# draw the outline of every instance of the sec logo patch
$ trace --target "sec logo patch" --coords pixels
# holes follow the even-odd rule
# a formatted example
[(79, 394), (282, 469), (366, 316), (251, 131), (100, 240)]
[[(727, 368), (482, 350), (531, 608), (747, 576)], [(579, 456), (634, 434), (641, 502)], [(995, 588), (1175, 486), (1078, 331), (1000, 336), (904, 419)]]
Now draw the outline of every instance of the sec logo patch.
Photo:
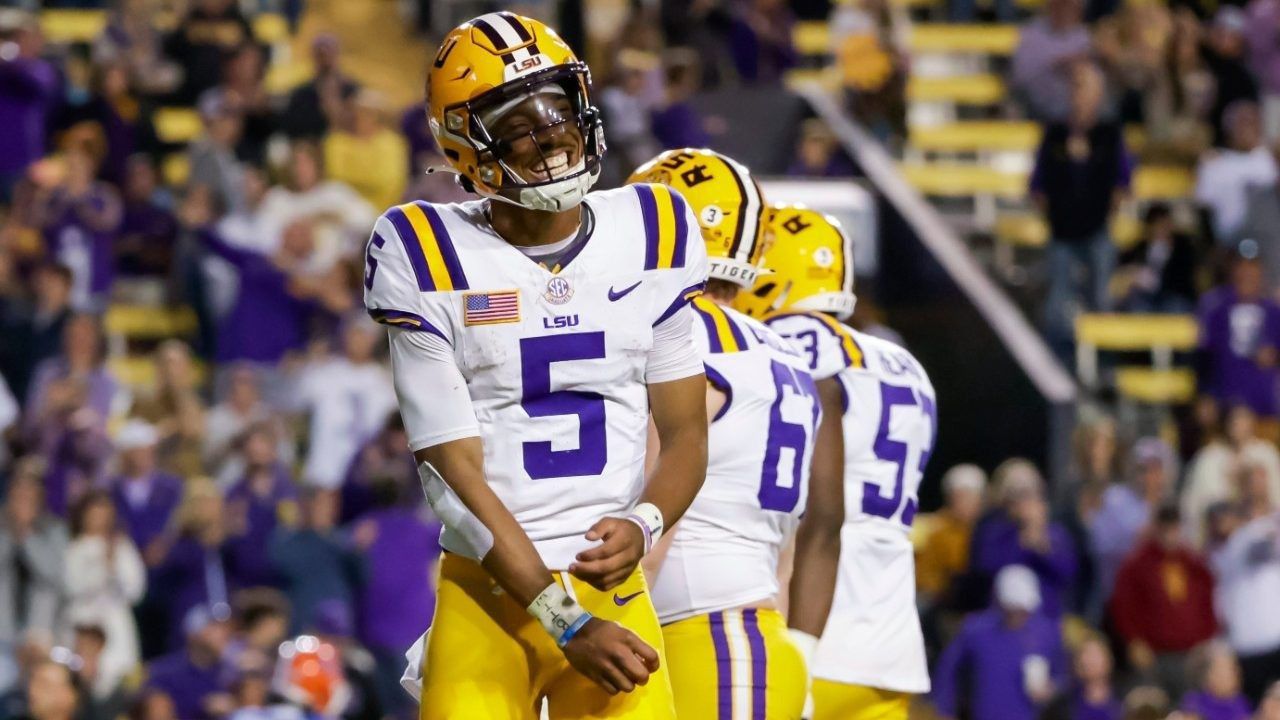
[(564, 278), (560, 276), (554, 276), (548, 281), (546, 291), (543, 296), (548, 302), (559, 305), (567, 303), (573, 297), (573, 290), (568, 281)]

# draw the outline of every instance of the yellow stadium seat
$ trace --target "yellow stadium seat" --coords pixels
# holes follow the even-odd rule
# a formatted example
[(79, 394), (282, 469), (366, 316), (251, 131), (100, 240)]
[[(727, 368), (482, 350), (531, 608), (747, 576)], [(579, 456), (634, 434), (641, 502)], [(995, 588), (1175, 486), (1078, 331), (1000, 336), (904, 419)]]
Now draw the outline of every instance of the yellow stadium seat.
[(822, 21), (803, 21), (795, 23), (792, 30), (792, 43), (796, 51), (803, 55), (825, 55), (832, 53), (832, 47), (828, 22)]
[(915, 149), (924, 151), (965, 153), (990, 151), (1033, 152), (1039, 144), (1042, 129), (1037, 123), (1026, 121), (962, 121), (931, 127), (912, 127), (909, 133), (908, 145)]
[(807, 86), (815, 85), (827, 91), (837, 91), (841, 85), (841, 79), (838, 69), (834, 67), (824, 68), (800, 68), (787, 71), (784, 78), (784, 84), (790, 90), (797, 91)]
[(1195, 181), (1193, 172), (1186, 168), (1175, 166), (1139, 166), (1134, 174), (1132, 191), (1135, 198), (1141, 201), (1166, 200), (1175, 200), (1190, 197), (1193, 191)]
[(916, 54), (932, 53), (939, 54), (965, 54), (1007, 56), (1012, 54), (1018, 43), (1019, 33), (1017, 26), (1012, 24), (917, 24), (910, 30), (909, 49)]
[(1077, 342), (1089, 345), (1099, 350), (1129, 351), (1154, 350), (1164, 348), (1176, 351), (1186, 351), (1196, 347), (1198, 335), (1197, 321), (1193, 315), (1147, 314), (1082, 314), (1077, 317), (1075, 325)]
[(253, 29), (255, 37), (261, 44), (272, 45), (288, 41), (290, 37), (288, 23), (284, 16), (276, 13), (263, 13), (253, 19)]
[(161, 308), (135, 305), (114, 304), (108, 307), (104, 317), (104, 330), (109, 335), (119, 335), (129, 339), (151, 339), (156, 340), (189, 336), (196, 330), (196, 317), (189, 307), (165, 307)]
[[(157, 381), (157, 372), (153, 359), (147, 356), (119, 356), (108, 359), (107, 364), (108, 370), (118, 381), (135, 390), (153, 388)], [(205, 364), (197, 361), (192, 364), (197, 383), (202, 384), (208, 379), (209, 371)]]
[(907, 96), (910, 102), (947, 102), (955, 104), (981, 106), (999, 104), (1006, 96), (1006, 86), (1000, 78), (991, 74), (974, 74), (948, 77), (910, 77), (907, 86)]
[(1127, 150), (1131, 153), (1136, 154), (1140, 154), (1146, 146), (1146, 129), (1141, 125), (1136, 123), (1126, 124), (1123, 130), (1123, 135)]
[(900, 167), (905, 179), (923, 194), (941, 197), (967, 197), (979, 195), (993, 195), (1008, 198), (1021, 198), (1027, 194), (1027, 178), (1025, 173), (1010, 173), (979, 166), (940, 164), (905, 164)]
[(196, 139), (203, 131), (203, 124), (198, 112), (192, 108), (168, 107), (158, 109), (154, 116), (154, 123), (157, 136), (160, 141), (167, 143), (189, 143)]
[(270, 94), (283, 94), (288, 92), (312, 78), (312, 68), (308, 62), (292, 61), (290, 62), (276, 62), (270, 66), (264, 79), (264, 87)]
[(40, 27), (47, 40), (54, 43), (87, 43), (95, 39), (103, 30), (107, 23), (107, 15), (105, 11), (97, 10), (46, 10), (39, 14)]
[(179, 187), (186, 184), (190, 176), (190, 160), (187, 154), (179, 152), (167, 155), (162, 162), (161, 173), (165, 183), (170, 186)]
[[(1048, 225), (1040, 215), (1026, 213), (1007, 213), (997, 217), (995, 228), (996, 239), (1001, 242), (1020, 247), (1039, 248), (1045, 246), (1049, 239)], [(1139, 240), (1142, 229), (1141, 222), (1131, 215), (1122, 213), (1117, 215), (1110, 224), (1110, 231), (1114, 244), (1123, 249), (1131, 246)]]
[(1162, 370), (1144, 367), (1123, 367), (1116, 370), (1116, 388), (1122, 396), (1135, 401), (1153, 404), (1183, 404), (1191, 401), (1195, 397), (1196, 385), (1194, 372), (1187, 368), (1177, 368)]

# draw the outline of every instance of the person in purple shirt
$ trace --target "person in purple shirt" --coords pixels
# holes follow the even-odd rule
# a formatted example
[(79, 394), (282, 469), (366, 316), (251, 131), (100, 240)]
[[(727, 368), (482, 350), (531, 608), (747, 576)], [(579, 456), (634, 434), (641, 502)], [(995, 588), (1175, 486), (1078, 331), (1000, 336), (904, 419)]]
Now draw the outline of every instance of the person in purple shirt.
[(1070, 597), (1079, 568), (1077, 550), (1069, 531), (1059, 522), (1051, 520), (1041, 486), (1029, 485), (1010, 489), (1005, 499), (1005, 505), (984, 518), (975, 529), (971, 542), (970, 563), (979, 578), (994, 578), (1005, 566), (1022, 565), (1031, 569), (1039, 580), (1042, 614), (1055, 619), (1062, 614), (1064, 600)]
[(223, 716), (233, 709), (230, 697), (226, 693), (225, 681), (227, 673), (222, 660), (223, 654), (231, 638), (230, 608), (224, 605), (201, 605), (191, 608), (183, 618), (182, 629), (185, 640), (184, 647), (154, 660), (147, 666), (145, 688), (164, 691), (173, 701), (176, 716), (182, 720), (212, 720)]
[(233, 572), (245, 586), (278, 585), (279, 579), (264, 549), (276, 528), (282, 524), (295, 525), (298, 517), (297, 491), (288, 470), (278, 459), (278, 447), (273, 426), (264, 422), (253, 426), (241, 440), (245, 474), (227, 493), (227, 508), (232, 527), (228, 548)]
[(341, 487), (341, 523), (348, 523), (373, 509), (375, 504), (375, 488), (387, 482), (397, 485), (400, 489), (399, 496), (409, 507), (420, 502), (418, 473), (412, 453), (407, 451), (408, 441), (400, 413), (392, 412), (387, 419), (386, 425), (357, 452), (349, 467)]
[(103, 344), (97, 320), (92, 315), (80, 314), (69, 318), (63, 326), (61, 355), (45, 359), (35, 368), (24, 406), (25, 414), (23, 432), (29, 443), (47, 453), (63, 434), (75, 414), (80, 413), (74, 424), (93, 427), (96, 431), (105, 432), (121, 387), (103, 364)]
[(1229, 646), (1220, 641), (1212, 641), (1194, 650), (1188, 662), (1189, 672), (1198, 688), (1183, 695), (1181, 708), (1184, 712), (1192, 714), (1200, 720), (1249, 720), (1252, 711), (1248, 701), (1241, 691), (1241, 680), (1239, 664)]
[(398, 677), (403, 665), (403, 653), (429, 626), (434, 613), (435, 595), (432, 579), (441, 550), (439, 543), (441, 524), (423, 508), (410, 507), (405, 503), (403, 484), (387, 478), (373, 486), (375, 508), (355, 522), (351, 533), (356, 545), (364, 554), (368, 570), (366, 582), (359, 594), (359, 638), (373, 654), (379, 667), (380, 694), (384, 703), (400, 708), (407, 697), (399, 690)]
[(72, 304), (79, 309), (98, 310), (104, 307), (113, 281), (115, 268), (114, 245), (121, 223), (123, 208), (119, 195), (113, 187), (96, 179), (99, 162), (87, 146), (73, 143), (63, 155), (60, 168), (50, 172), (43, 189), (37, 191), (36, 212), (44, 237), (47, 257), (71, 268), (74, 278)]
[(0, 134), (0, 203), (6, 203), (11, 199), (14, 185), (22, 178), (28, 167), (42, 156), (46, 147), (46, 132), (48, 117), (58, 93), (60, 82), (58, 74), (53, 65), (39, 57), (43, 44), (38, 24), (33, 20), (18, 30), (13, 39), (0, 42), (0, 128), (5, 128)]
[(226, 526), (222, 496), (212, 481), (203, 478), (187, 480), (183, 501), (176, 515), (176, 527), (160, 536), (162, 555), (154, 565), (157, 579), (154, 585), (149, 584), (149, 596), (158, 594), (162, 597), (169, 626), (169, 647), (176, 647), (183, 636), (176, 622), (184, 618), (190, 609), (202, 604), (214, 606), (228, 604), (232, 594), (240, 585), (236, 576), (232, 574), (226, 545)]
[(158, 191), (158, 173), (154, 161), (146, 155), (139, 154), (128, 158), (125, 167), (124, 202), (123, 219), (116, 247), (117, 268), (122, 275), (164, 277), (170, 271), (179, 228), (176, 218), (167, 206), (161, 202), (162, 195)]
[(705, 128), (703, 119), (690, 100), (699, 89), (700, 75), (698, 56), (690, 50), (676, 50), (669, 53), (669, 62), (666, 70), (667, 90), (666, 104), (652, 113), (652, 133), (663, 148), (704, 147), (710, 144), (711, 138)]
[(1066, 662), (1059, 623), (1040, 612), (1040, 590), (1036, 575), (1026, 567), (1014, 565), (1004, 568), (996, 578), (996, 601), (990, 609), (968, 617), (955, 638), (939, 658), (933, 677), (932, 701), (939, 715), (945, 718), (956, 718), (962, 708), (967, 707), (970, 717), (986, 720), (1035, 720), (1041, 708), (1065, 682)]
[(134, 420), (127, 423), (116, 436), (115, 443), (119, 455), (120, 473), (108, 483), (122, 526), (143, 555), (154, 556), (158, 551), (152, 544), (171, 527), (174, 514), (181, 502), (183, 489), (181, 479), (157, 470), (156, 453), (158, 435), (154, 427), (144, 421)]
[(1202, 391), (1222, 406), (1238, 403), (1248, 405), (1260, 419), (1274, 421), (1277, 416), (1277, 354), (1280, 347), (1280, 305), (1268, 297), (1264, 286), (1262, 266), (1255, 257), (1241, 255), (1235, 259), (1229, 284), (1211, 291), (1202, 298), (1199, 311), (1200, 343), (1198, 375)]
[(1124, 715), (1124, 705), (1115, 693), (1112, 678), (1114, 662), (1106, 637), (1091, 633), (1081, 641), (1074, 654), (1074, 677), (1071, 686), (1059, 694), (1040, 716), (1038, 720), (1120, 720)]

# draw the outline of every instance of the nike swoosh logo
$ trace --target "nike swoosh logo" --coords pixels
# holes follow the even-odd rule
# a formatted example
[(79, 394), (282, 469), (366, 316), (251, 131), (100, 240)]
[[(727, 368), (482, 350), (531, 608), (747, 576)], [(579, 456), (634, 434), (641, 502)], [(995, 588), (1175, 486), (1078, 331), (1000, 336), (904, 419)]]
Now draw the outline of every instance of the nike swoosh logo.
[(637, 288), (643, 281), (637, 281), (636, 283), (620, 291), (616, 291), (611, 287), (609, 288), (608, 295), (609, 300), (615, 302), (623, 298)]
[(623, 606), (643, 593), (643, 590), (624, 596), (619, 596), (616, 592), (613, 596), (613, 602), (618, 606)]

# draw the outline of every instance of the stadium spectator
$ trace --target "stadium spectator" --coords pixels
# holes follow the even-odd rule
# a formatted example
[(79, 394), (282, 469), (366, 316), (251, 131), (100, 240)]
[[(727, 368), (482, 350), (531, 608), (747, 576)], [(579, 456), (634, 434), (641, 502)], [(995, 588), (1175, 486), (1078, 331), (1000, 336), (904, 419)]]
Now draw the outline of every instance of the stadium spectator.
[(1241, 693), (1240, 668), (1230, 648), (1224, 643), (1214, 641), (1204, 644), (1193, 653), (1188, 666), (1188, 673), (1197, 687), (1183, 696), (1181, 706), (1184, 711), (1204, 720), (1249, 720), (1251, 713), (1251, 704)]
[(39, 265), (33, 273), (32, 284), (34, 299), (30, 302), (19, 300), (13, 303), (10, 317), (4, 329), (5, 337), (13, 339), (0, 347), (0, 357), (4, 358), (6, 376), (16, 397), (24, 401), (24, 407), (29, 413), (30, 407), (27, 403), (30, 382), (35, 369), (42, 361), (58, 355), (61, 351), (65, 325), (72, 313), (70, 302), (73, 279), (70, 269), (64, 265), (48, 263)]
[[(617, 53), (613, 70), (614, 78), (600, 93), (600, 104), (609, 127), (610, 153), (618, 153), (617, 158), (606, 158), (607, 163), (612, 162), (618, 166), (617, 176), (622, 179), (632, 170), (656, 155), (660, 150), (652, 132), (651, 115), (662, 101), (661, 81), (653, 75), (661, 63), (653, 53), (626, 47)], [(435, 153), (434, 143), (429, 150)], [(411, 146), (414, 138), (410, 135)]]
[(821, 119), (811, 118), (802, 123), (794, 157), (786, 171), (787, 175), (802, 177), (852, 177), (855, 173), (854, 166), (838, 145), (835, 137), (828, 126)]
[(728, 41), (730, 52), (738, 78), (745, 83), (780, 83), (783, 73), (795, 65), (798, 59), (792, 44), (792, 30), (795, 18), (787, 3), (780, 0), (751, 0), (731, 7), (729, 13)]
[(212, 720), (228, 713), (233, 704), (222, 679), (223, 673), (222, 657), (231, 638), (229, 610), (225, 604), (217, 605), (200, 604), (190, 608), (182, 619), (181, 627), (185, 639), (183, 647), (150, 663), (147, 668), (146, 688), (163, 691), (172, 701), (177, 717), (187, 720)]
[(176, 512), (174, 528), (162, 534), (148, 550), (148, 560), (155, 566), (154, 580), (149, 583), (151, 597), (159, 595), (163, 602), (170, 648), (179, 645), (183, 634), (181, 624), (191, 609), (203, 606), (216, 607), (227, 606), (232, 593), (241, 585), (232, 571), (227, 544), (227, 527), (223, 498), (214, 484), (206, 478), (191, 478), (186, 481), (182, 503)]
[[(1047, 218), (1051, 238), (1046, 259), (1049, 284), (1044, 307), (1046, 327), (1063, 355), (1073, 335), (1072, 310), (1078, 306), (1099, 312), (1109, 307), (1108, 285), (1115, 262), (1115, 252), (1108, 226), (1116, 205), (1127, 192), (1130, 179), (1130, 162), (1119, 125), (1099, 119), (1104, 91), (1102, 74), (1093, 64), (1079, 64), (1071, 74), (1070, 112), (1066, 120), (1046, 125), (1030, 182), (1033, 199)], [(1079, 283), (1076, 272), (1077, 265), (1085, 265), (1087, 282)], [(1051, 0), (1050, 7), (1058, 3), (1074, 3), (1078, 0)]]
[(185, 104), (192, 104), (205, 91), (219, 83), (223, 60), (235, 50), (254, 39), (252, 29), (234, 0), (196, 0), (173, 32), (164, 41), (164, 53), (183, 69), (184, 77), (176, 99)]
[(1241, 255), (1234, 260), (1229, 283), (1206, 294), (1201, 300), (1199, 311), (1201, 365), (1198, 369), (1200, 392), (1209, 396), (1221, 407), (1239, 403), (1247, 406), (1257, 415), (1258, 436), (1273, 440), (1280, 436), (1280, 426), (1277, 422), (1277, 351), (1280, 346), (1280, 305), (1266, 295), (1262, 268), (1257, 259)]
[(123, 183), (126, 159), (138, 150), (147, 118), (142, 113), (138, 99), (131, 92), (127, 71), (122, 63), (105, 63), (89, 67), (89, 85), (83, 98), (64, 101), (51, 122), (55, 137), (68, 131), (85, 132), (102, 145), (99, 178), (117, 187)]
[(44, 502), (44, 492), (38, 479), (30, 475), (15, 475), (9, 482), (0, 523), (0, 642), (15, 643), (34, 630), (51, 635), (59, 629), (66, 589), (64, 581), (64, 564), (68, 541), (66, 528), (60, 520), (48, 514)]
[(340, 45), (337, 37), (331, 33), (323, 33), (316, 36), (311, 45), (311, 57), (315, 75), (312, 79), (296, 88), (290, 93), (285, 111), (281, 117), (281, 129), (292, 139), (321, 140), (328, 132), (330, 127), (341, 123), (345, 109), (345, 103), (359, 88), (358, 84), (342, 72), (340, 65)]
[(1056, 618), (1060, 616), (1067, 598), (1071, 597), (1078, 570), (1077, 548), (1070, 534), (1062, 524), (1050, 519), (1048, 505), (1043, 495), (1043, 481), (1035, 467), (1025, 460), (1015, 459), (1002, 464), (995, 472), (994, 509), (979, 522), (973, 533), (970, 555), (971, 569), (984, 579), (988, 586), (1002, 569), (1013, 564), (1029, 567), (1039, 579), (1038, 606), (1046, 617)]
[(318, 608), (324, 601), (336, 601), (345, 606), (347, 614), (351, 612), (366, 572), (364, 559), (347, 538), (336, 529), (339, 497), (337, 491), (312, 487), (302, 493), (302, 525), (298, 528), (278, 527), (269, 543), (268, 550), (270, 559), (282, 581), (292, 609), (291, 623), (294, 631), (301, 632), (311, 628)]
[(173, 700), (167, 692), (155, 687), (141, 689), (130, 709), (129, 720), (180, 720)]
[(221, 211), (237, 211), (243, 207), (245, 200), (243, 188), (245, 166), (236, 155), (236, 148), (242, 140), (244, 132), (244, 118), (238, 109), (220, 95), (203, 98), (198, 108), (203, 123), (204, 133), (189, 147), (191, 194), (200, 188), (212, 193), (212, 199)]
[(285, 185), (272, 187), (265, 196), (259, 212), (270, 233), (270, 253), (277, 250), (288, 226), (304, 220), (317, 228), (317, 250), (308, 267), (315, 272), (327, 271), (340, 257), (359, 256), (368, 240), (371, 227), (382, 209), (375, 209), (347, 184), (325, 179), (322, 153), (320, 147), (308, 142), (297, 142), (293, 144), (287, 168)]
[(21, 408), (16, 398), (2, 374), (0, 374), (0, 476), (4, 476), (10, 462), (9, 440), (18, 424)]
[(111, 6), (106, 26), (93, 42), (91, 58), (94, 64), (123, 63), (131, 86), (144, 96), (162, 96), (174, 90), (182, 80), (183, 69), (164, 58), (161, 52), (162, 37), (155, 25), (156, 0), (123, 0)]
[(1259, 705), (1254, 720), (1280, 720), (1280, 681), (1270, 686)]
[(67, 664), (50, 659), (40, 662), (32, 671), (26, 687), (26, 700), (27, 712), (15, 720), (80, 720), (80, 714), (85, 706), (83, 694), (73, 670)]
[(1129, 312), (1159, 312), (1178, 313), (1189, 312), (1194, 308), (1197, 296), (1196, 282), (1199, 260), (1195, 239), (1177, 230), (1170, 207), (1163, 203), (1154, 203), (1146, 209), (1143, 219), (1143, 232), (1138, 242), (1120, 254), (1116, 276), (1126, 288), (1122, 293), (1119, 303), (1120, 308)]
[(168, 205), (169, 193), (160, 189), (158, 172), (154, 161), (146, 155), (138, 154), (129, 157), (125, 165), (123, 218), (116, 246), (117, 268), (122, 276), (164, 278), (171, 272), (178, 232), (178, 224)]
[(1203, 522), (1206, 511), (1215, 503), (1238, 500), (1238, 487), (1231, 480), (1242, 459), (1248, 457), (1252, 465), (1265, 466), (1269, 493), (1272, 498), (1280, 499), (1280, 455), (1275, 446), (1257, 436), (1256, 417), (1247, 406), (1236, 404), (1226, 410), (1225, 431), (1201, 448), (1192, 459), (1187, 471), (1180, 497), (1181, 508), (1188, 536), (1197, 546), (1203, 547), (1207, 532)]
[[(331, 714), (341, 711), (343, 717), (352, 720), (378, 720), (388, 715), (382, 711), (382, 702), (377, 677), (378, 666), (372, 654), (357, 641), (350, 606), (340, 601), (328, 600), (317, 606), (315, 617), (310, 631), (322, 645), (327, 644), (335, 648), (338, 662), (331, 679), (337, 686), (345, 686), (347, 698), (340, 709), (334, 704), (329, 705), (327, 711)], [(397, 689), (396, 703), (401, 705), (399, 698), (404, 697), (402, 689)]]
[(251, 365), (241, 364), (229, 367), (226, 397), (222, 402), (211, 408), (207, 416), (204, 443), (204, 462), (221, 487), (229, 487), (245, 474), (245, 462), (240, 450), (244, 439), (250, 429), (259, 424), (269, 424), (279, 439), (276, 458), (287, 464), (292, 458), (292, 447), (279, 419), (261, 397), (257, 373)]
[(990, 609), (967, 618), (957, 636), (939, 658), (934, 674), (931, 698), (938, 713), (945, 718), (957, 718), (959, 708), (967, 706), (973, 717), (989, 720), (1032, 720), (1065, 682), (1066, 660), (1058, 624), (1040, 612), (1040, 585), (1034, 572), (1024, 566), (1012, 565), (1002, 569), (995, 581), (995, 601)]
[[(1237, 231), (1245, 224), (1248, 197), (1256, 189), (1274, 186), (1277, 176), (1277, 164), (1272, 152), (1263, 143), (1261, 120), (1257, 104), (1251, 100), (1239, 100), (1225, 108), (1222, 121), (1225, 137), (1224, 147), (1203, 159), (1197, 171), (1195, 199), (1209, 213), (1214, 234), (1219, 243), (1228, 244), (1237, 237)], [(1236, 8), (1224, 8), (1225, 12)]]
[(420, 488), (416, 465), (411, 455), (403, 451), (409, 443), (400, 412), (393, 412), (388, 415), (385, 424), (374, 437), (370, 438), (354, 457), (343, 481), (341, 489), (341, 523), (345, 524), (373, 509), (375, 489), (386, 482), (401, 486), (400, 496), (407, 505), (412, 506), (418, 504), (414, 492)]
[(970, 542), (974, 527), (983, 509), (983, 496), (987, 480), (986, 474), (976, 465), (962, 464), (949, 469), (942, 479), (946, 505), (936, 514), (930, 530), (918, 554), (916, 569), (918, 596), (923, 605), (929, 605), (945, 600), (954, 580), (968, 569)]
[(134, 420), (125, 424), (114, 439), (121, 472), (108, 483), (123, 528), (138, 549), (154, 564), (159, 551), (153, 543), (166, 532), (180, 503), (183, 491), (182, 479), (157, 469), (156, 448), (159, 438), (155, 428), (144, 421)]
[(901, 8), (890, 2), (876, 1), (838, 5), (832, 13), (830, 23), (837, 65), (849, 108), (855, 118), (863, 122), (874, 135), (891, 146), (905, 134), (905, 87), (909, 41), (907, 34), (910, 23)]
[(1152, 91), (1159, 81), (1168, 61), (1169, 49), (1173, 34), (1173, 20), (1169, 8), (1163, 3), (1130, 3), (1122, 3), (1115, 13), (1098, 20), (1093, 36), (1093, 47), (1098, 59), (1107, 72), (1116, 98), (1118, 120), (1127, 123), (1140, 122), (1149, 114), (1148, 103), (1162, 100), (1157, 92)]
[(24, 176), (28, 168), (44, 154), (47, 142), (47, 121), (54, 108), (60, 84), (58, 73), (52, 64), (41, 58), (43, 41), (38, 24), (32, 19), (21, 25), (11, 39), (4, 41), (5, 52), (0, 53), (0, 126), (8, 129), (0, 135), (0, 203), (7, 203), (13, 199), (14, 187)]
[(298, 522), (297, 494), (287, 467), (279, 462), (277, 452), (278, 445), (273, 426), (269, 423), (260, 423), (249, 428), (240, 441), (244, 474), (227, 493), (227, 511), (231, 528), (229, 547), (230, 558), (235, 573), (246, 586), (276, 585), (278, 580), (269, 557), (264, 551), (272, 535), (281, 524), (291, 526)]
[(115, 720), (125, 713), (128, 698), (121, 678), (104, 671), (103, 662), (107, 638), (102, 626), (91, 624), (77, 624), (73, 629), (73, 638), (70, 650), (79, 661), (75, 674), (85, 693), (84, 701), (86, 706), (83, 720)]
[(698, 56), (688, 49), (671, 49), (663, 57), (666, 93), (663, 104), (651, 114), (652, 132), (662, 148), (704, 147), (710, 143), (710, 137), (704, 119), (691, 101), (700, 86), (700, 74), (701, 62)]
[(1182, 536), (1181, 518), (1175, 505), (1160, 509), (1153, 529), (1120, 568), (1110, 606), (1113, 625), (1125, 644), (1131, 665), (1149, 681), (1157, 684), (1175, 698), (1186, 690), (1184, 668), (1189, 650), (1214, 637), (1218, 629), (1213, 606), (1213, 576), (1204, 560), (1187, 546)]
[(1241, 508), (1246, 521), (1269, 515), (1277, 510), (1277, 499), (1271, 490), (1269, 481), (1270, 477), (1265, 457), (1253, 457), (1249, 454), (1245, 454), (1241, 458), (1236, 471), (1236, 481), (1239, 486), (1239, 491)]
[(347, 316), (340, 335), (341, 346), (338, 351), (313, 361), (300, 372), (296, 394), (299, 409), (308, 416), (310, 444), (302, 472), (303, 482), (330, 489), (337, 488), (361, 446), (385, 425), (387, 417), (396, 410), (396, 400), (390, 374), (373, 353), (380, 343), (385, 342), (382, 329), (362, 313)]
[(1217, 10), (1202, 46), (1202, 56), (1214, 80), (1214, 94), (1209, 119), (1212, 126), (1215, 145), (1225, 145), (1229, 139), (1226, 114), (1227, 109), (1240, 100), (1256, 101), (1258, 97), (1258, 83), (1247, 64), (1245, 34), (1248, 22), (1245, 12), (1236, 6), (1226, 5)]
[(169, 340), (162, 343), (153, 356), (156, 378), (155, 388), (149, 393), (135, 400), (131, 413), (153, 425), (158, 435), (158, 464), (164, 471), (183, 476), (197, 475), (202, 471), (201, 447), (205, 426), (205, 405), (199, 394), (198, 378), (189, 347), (180, 340)]
[(1012, 87), (1021, 98), (1030, 115), (1036, 120), (1049, 123), (1065, 123), (1072, 114), (1074, 104), (1072, 100), (1077, 65), (1085, 61), (1091, 50), (1091, 40), (1088, 30), (1082, 21), (1083, 2), (1079, 0), (1050, 0), (1045, 4), (1042, 16), (1021, 28), (1019, 42), (1011, 61)]
[(1177, 473), (1176, 462), (1172, 448), (1158, 438), (1150, 437), (1138, 440), (1131, 454), (1132, 477), (1130, 482), (1110, 486), (1102, 493), (1101, 506), (1089, 521), (1090, 550), (1094, 557), (1101, 600), (1105, 603), (1110, 596), (1117, 573), (1135, 546), (1141, 534), (1148, 529), (1157, 510), (1169, 495), (1175, 482)]
[(235, 633), (226, 653), (227, 660), (232, 665), (241, 669), (254, 663), (268, 661), (274, 657), (280, 644), (286, 637), (289, 625), (289, 610), (288, 601), (281, 592), (273, 588), (258, 587), (241, 590), (234, 598), (234, 611)]
[(94, 626), (103, 635), (104, 645), (96, 659), (95, 676), (101, 690), (117, 687), (141, 660), (137, 628), (131, 607), (143, 598), (146, 587), (146, 569), (135, 545), (117, 525), (116, 511), (110, 495), (101, 489), (87, 493), (77, 503), (71, 517), (72, 540), (67, 550), (65, 561), (65, 585), (67, 589), (66, 616), (73, 627)]
[(1090, 633), (1084, 637), (1074, 651), (1072, 680), (1069, 686), (1062, 689), (1040, 716), (1038, 720), (1121, 720), (1123, 713), (1123, 705), (1115, 690), (1112, 677), (1113, 659), (1107, 640), (1104, 636)]
[(403, 198), (408, 179), (399, 171), (409, 163), (408, 148), (403, 137), (388, 125), (389, 108), (384, 97), (375, 91), (363, 88), (345, 101), (344, 121), (331, 128), (323, 143), (324, 163), (329, 179), (351, 186), (372, 208), (383, 209), (399, 203)]
[(1271, 599), (1280, 595), (1280, 514), (1271, 514), (1251, 521), (1235, 530), (1228, 539), (1210, 558), (1218, 582), (1216, 598), (1218, 612), (1232, 650), (1239, 656), (1245, 694), (1252, 699), (1258, 699), (1269, 683), (1280, 676), (1280, 614), (1275, 613)]
[(252, 42), (247, 42), (232, 50), (223, 61), (220, 81), (217, 85), (203, 92), (196, 103), (201, 106), (212, 103), (219, 103), (241, 119), (241, 130), (235, 148), (236, 158), (247, 164), (260, 165), (265, 161), (267, 142), (277, 129), (277, 119), (271, 98), (264, 87), (265, 63), (263, 49)]

